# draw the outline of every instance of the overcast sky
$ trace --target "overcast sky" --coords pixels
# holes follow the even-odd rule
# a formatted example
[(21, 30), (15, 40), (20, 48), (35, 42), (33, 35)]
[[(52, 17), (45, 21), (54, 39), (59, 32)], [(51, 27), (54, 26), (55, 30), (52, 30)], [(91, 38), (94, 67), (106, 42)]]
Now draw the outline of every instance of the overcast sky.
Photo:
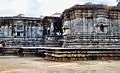
[(70, 7), (76, 4), (83, 4), (89, 2), (104, 4), (109, 5), (115, 5), (117, 4), (116, 0), (0, 0), (0, 16), (14, 16), (18, 14), (24, 14), (26, 16), (30, 16), (39, 17), (41, 15), (45, 15), (43, 16), (48, 15), (49, 15), (49, 16), (57, 12), (63, 13), (61, 12), (65, 11), (63, 10)]

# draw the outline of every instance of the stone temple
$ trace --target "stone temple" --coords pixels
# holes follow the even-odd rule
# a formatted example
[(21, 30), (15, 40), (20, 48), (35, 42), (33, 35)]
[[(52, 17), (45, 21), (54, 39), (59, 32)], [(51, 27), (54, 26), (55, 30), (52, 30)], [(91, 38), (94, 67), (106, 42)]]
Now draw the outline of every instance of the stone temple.
[(120, 39), (120, 4), (119, 2), (117, 6), (110, 6), (99, 4), (85, 3), (87, 4), (81, 5), (75, 5), (72, 7), (68, 9), (64, 10), (62, 17), (63, 19), (63, 28), (64, 42), (63, 47), (95, 47), (119, 47)]
[(111, 6), (99, 4), (85, 3), (87, 4), (81, 5), (75, 5), (67, 9), (65, 9), (60, 17), (55, 17), (47, 16), (42, 19), (42, 18), (29, 17), (25, 17), (20, 15), (11, 17), (0, 17), (0, 41), (2, 40), (6, 42), (10, 47), (12, 45), (17, 46), (41, 46), (51, 44), (50, 46), (56, 46), (56, 44), (60, 47), (73, 47), (77, 48), (82, 47), (86, 48), (90, 47), (94, 48), (113, 47), (120, 47), (120, 3), (119, 3), (115, 6)]

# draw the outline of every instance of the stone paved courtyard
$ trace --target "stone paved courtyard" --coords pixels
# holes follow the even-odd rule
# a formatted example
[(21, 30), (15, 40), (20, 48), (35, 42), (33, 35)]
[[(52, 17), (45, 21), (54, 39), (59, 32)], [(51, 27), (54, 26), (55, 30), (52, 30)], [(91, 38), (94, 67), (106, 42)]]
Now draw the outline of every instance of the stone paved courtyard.
[(57, 62), (47, 61), (43, 59), (34, 57), (30, 58), (31, 57), (26, 57), (22, 58), (14, 56), (6, 56), (2, 57), (1, 55), (0, 60), (0, 73), (120, 73), (120, 61), (83, 61), (67, 62)]

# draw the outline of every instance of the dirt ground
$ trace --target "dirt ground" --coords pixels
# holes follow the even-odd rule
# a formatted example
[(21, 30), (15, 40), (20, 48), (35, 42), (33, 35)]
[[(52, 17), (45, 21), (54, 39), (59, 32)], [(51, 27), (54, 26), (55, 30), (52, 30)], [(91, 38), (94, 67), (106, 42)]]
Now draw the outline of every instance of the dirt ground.
[(0, 56), (0, 73), (120, 73), (120, 61), (82, 61), (68, 62), (70, 63), (66, 62), (57, 62), (47, 61), (40, 58), (34, 58), (36, 57), (28, 58), (21, 58), (13, 56), (3, 56), (5, 57)]

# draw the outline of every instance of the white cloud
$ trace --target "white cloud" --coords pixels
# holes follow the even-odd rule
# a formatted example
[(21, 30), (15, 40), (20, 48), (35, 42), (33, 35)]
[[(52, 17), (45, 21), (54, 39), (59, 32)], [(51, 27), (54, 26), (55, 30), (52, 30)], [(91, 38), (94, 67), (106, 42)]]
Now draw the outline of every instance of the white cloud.
[(117, 5), (117, 1), (115, 0), (90, 0), (97, 3), (104, 4), (108, 5), (113, 6)]
[(13, 16), (14, 14), (14, 16), (18, 14), (25, 14), (27, 16), (38, 16), (40, 11), (39, 8), (40, 10), (40, 6), (38, 5), (40, 5), (38, 1), (39, 0), (0, 0), (1, 1), (0, 4), (0, 16)]
[(64, 9), (68, 8), (76, 4), (83, 4), (89, 2), (91, 2), (99, 4), (99, 3), (102, 4), (112, 5), (116, 5), (117, 4), (116, 0), (43, 0), (42, 3), (41, 8), (40, 6), (42, 14), (45, 15), (51, 15), (56, 12), (60, 12), (64, 11)]
[(83, 4), (91, 0), (43, 0), (41, 4), (42, 4), (40, 8), (41, 8), (41, 11), (43, 15), (51, 15), (55, 13), (56, 12), (60, 12), (64, 11), (64, 9), (68, 8), (76, 4)]
[(115, 5), (117, 4), (116, 0), (0, 0), (0, 16), (14, 16), (18, 14), (25, 14), (25, 16), (37, 16), (39, 17), (41, 15), (51, 15), (57, 12), (63, 12), (64, 10), (65, 9), (70, 7), (76, 4), (83, 4), (90, 1), (90, 2), (97, 3), (105, 4), (110, 5)]

